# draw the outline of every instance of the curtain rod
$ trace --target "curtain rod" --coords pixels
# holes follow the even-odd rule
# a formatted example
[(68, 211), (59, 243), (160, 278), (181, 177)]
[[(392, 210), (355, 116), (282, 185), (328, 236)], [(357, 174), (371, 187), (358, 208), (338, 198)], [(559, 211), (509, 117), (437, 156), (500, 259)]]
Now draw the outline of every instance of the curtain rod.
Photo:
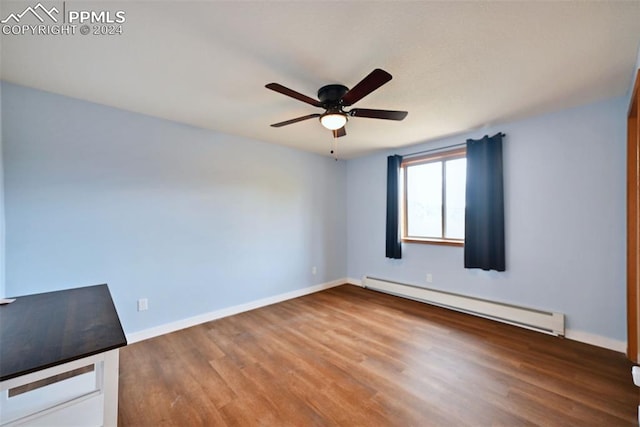
[[(421, 151), (408, 154), (401, 156), (404, 158), (408, 158), (428, 153), (433, 152), (445, 150), (458, 147), (466, 146), (466, 142), (462, 142), (464, 143), (459, 143), (450, 145)], [(503, 137), (507, 136), (502, 132), (499, 132), (497, 133)]]
[(428, 153), (445, 150), (458, 147), (466, 146), (466, 142), (464, 143), (460, 143), (441, 147), (430, 149), (412, 153), (406, 155), (402, 155), (402, 158), (408, 158)]

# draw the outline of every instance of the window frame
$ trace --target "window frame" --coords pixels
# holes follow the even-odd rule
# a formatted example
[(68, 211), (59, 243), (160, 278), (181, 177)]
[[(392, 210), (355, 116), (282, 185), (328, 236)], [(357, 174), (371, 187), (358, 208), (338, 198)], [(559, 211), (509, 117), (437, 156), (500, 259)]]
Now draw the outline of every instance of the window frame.
[[(400, 205), (401, 211), (401, 242), (429, 244), (453, 246), (464, 246), (464, 239), (445, 238), (446, 220), (446, 170), (445, 161), (466, 158), (466, 146), (460, 148), (440, 151), (416, 157), (404, 158), (401, 163), (401, 201)], [(442, 162), (442, 204), (441, 208), (442, 212), (442, 219), (441, 238), (429, 237), (407, 236), (408, 227), (407, 191), (407, 179), (408, 177), (407, 168), (412, 166), (434, 162)]]

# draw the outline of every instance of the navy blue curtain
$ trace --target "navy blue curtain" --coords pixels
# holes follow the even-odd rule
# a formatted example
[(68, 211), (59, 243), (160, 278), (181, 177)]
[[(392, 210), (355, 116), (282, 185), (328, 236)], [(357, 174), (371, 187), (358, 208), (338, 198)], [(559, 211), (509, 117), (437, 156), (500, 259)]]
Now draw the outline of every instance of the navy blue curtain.
[(465, 228), (464, 259), (464, 268), (479, 268), (485, 270), (505, 271), (505, 247), (504, 214), (502, 141), (504, 134), (500, 133), (491, 137), (485, 136), (479, 140), (467, 140), (466, 156), (467, 162)]
[(400, 169), (402, 157), (398, 155), (388, 156), (387, 179), (387, 204), (386, 227), (386, 258), (401, 259), (401, 242), (399, 216), (399, 191)]

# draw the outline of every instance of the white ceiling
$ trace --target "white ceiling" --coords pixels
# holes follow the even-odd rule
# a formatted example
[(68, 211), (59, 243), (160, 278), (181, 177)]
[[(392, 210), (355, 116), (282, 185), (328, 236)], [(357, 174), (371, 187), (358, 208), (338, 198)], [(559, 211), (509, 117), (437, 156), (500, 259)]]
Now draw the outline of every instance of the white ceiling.
[[(328, 155), (333, 137), (315, 119), (274, 129), (269, 124), (316, 112), (321, 110), (264, 88), (265, 83), (277, 82), (314, 98), (319, 87), (335, 82), (352, 87), (376, 67), (392, 73), (393, 80), (357, 103), (355, 107), (406, 110), (410, 113), (402, 123), (353, 117), (347, 125), (348, 136), (338, 139), (338, 157), (350, 158), (376, 150), (418, 143), (503, 122), (623, 95), (630, 85), (640, 38), (640, 1), (472, 2), (334, 1), (242, 1), (190, 2), (186, 1), (86, 2), (66, 1), (66, 10), (123, 10), (126, 14), (122, 35), (24, 36), (2, 36), (0, 50), (2, 80), (119, 108), (224, 132)], [(17, 13), (33, 2), (2, 1), (0, 8), (2, 19), (12, 12)], [(42, 1), (46, 6), (63, 3)]]

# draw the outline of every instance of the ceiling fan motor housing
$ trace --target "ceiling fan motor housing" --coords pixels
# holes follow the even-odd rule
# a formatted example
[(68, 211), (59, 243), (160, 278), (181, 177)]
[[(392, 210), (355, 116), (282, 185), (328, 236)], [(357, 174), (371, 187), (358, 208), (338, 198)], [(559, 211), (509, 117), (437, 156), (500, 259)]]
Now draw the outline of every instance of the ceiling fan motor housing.
[(333, 132), (334, 138), (342, 137), (346, 135), (345, 125), (349, 117), (359, 117), (400, 121), (406, 117), (407, 111), (401, 111), (355, 108), (345, 111), (343, 107), (350, 107), (354, 104), (392, 79), (391, 75), (382, 69), (376, 68), (353, 87), (350, 89), (340, 84), (325, 85), (318, 90), (317, 99), (312, 98), (276, 83), (269, 83), (264, 87), (315, 107), (325, 108), (325, 112), (321, 114), (315, 113), (272, 124), (271, 127), (280, 127), (293, 124), (313, 118), (319, 118), (323, 126)]
[(318, 91), (318, 98), (323, 104), (326, 108), (333, 106), (337, 106), (342, 97), (350, 90), (345, 86), (337, 84), (322, 86)]

